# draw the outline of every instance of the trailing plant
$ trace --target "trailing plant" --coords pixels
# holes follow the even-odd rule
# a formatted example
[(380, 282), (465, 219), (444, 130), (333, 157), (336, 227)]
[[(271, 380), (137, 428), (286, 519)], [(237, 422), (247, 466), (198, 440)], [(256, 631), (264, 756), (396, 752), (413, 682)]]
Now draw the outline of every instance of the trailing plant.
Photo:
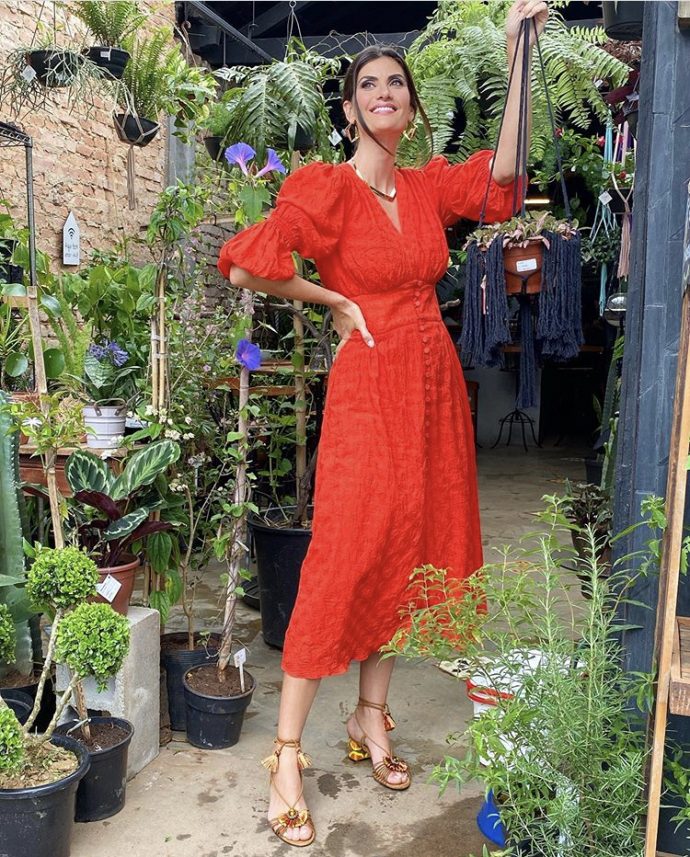
[(108, 2), (95, 2), (95, 0), (83, 0), (83, 2), (69, 3), (69, 9), (75, 15), (89, 28), (99, 46), (114, 47), (121, 47), (127, 38), (135, 35), (140, 28), (146, 21), (147, 17), (140, 9), (138, 3), (127, 0), (108, 0)]
[[(121, 474), (115, 477), (106, 463), (99, 457), (85, 450), (76, 450), (66, 461), (64, 471), (74, 497), (69, 504), (70, 513), (69, 526), (71, 538), (85, 549), (101, 568), (116, 566), (125, 553), (151, 534), (170, 529), (170, 523), (149, 520), (150, 513), (161, 506), (161, 490), (159, 486), (166, 470), (179, 456), (180, 448), (173, 440), (160, 440), (139, 450), (129, 457)], [(89, 513), (94, 509), (100, 516)]]
[(484, 225), (475, 229), (468, 237), (464, 247), (466, 251), (471, 245), (477, 245), (482, 251), (487, 251), (495, 238), (501, 235), (502, 248), (515, 247), (527, 247), (530, 241), (538, 241), (546, 247), (550, 248), (550, 240), (549, 235), (558, 235), (567, 240), (573, 238), (576, 234), (578, 227), (577, 221), (560, 219), (555, 217), (549, 212), (528, 212), (523, 216), (517, 216), (505, 222)]
[[(452, 736), (468, 745), (464, 759), (448, 754), (432, 775), (442, 790), (454, 783), (459, 787), (480, 778), (496, 796), (512, 850), (520, 844), (545, 857), (563, 857), (564, 853), (586, 857), (639, 857), (642, 853), (645, 811), (645, 735), (643, 719), (652, 704), (653, 675), (625, 672), (620, 642), (622, 606), (631, 601), (635, 585), (656, 564), (657, 554), (651, 546), (649, 559), (634, 571), (625, 557), (611, 570), (602, 568), (599, 558), (599, 539), (591, 525), (577, 530), (587, 543), (586, 570), (589, 600), (575, 596), (566, 571), (575, 553), (563, 539), (570, 528), (562, 499), (546, 496), (546, 510), (539, 516), (543, 527), (524, 538), (518, 546), (501, 548), (499, 559), (465, 581), (451, 581), (442, 570), (429, 566), (416, 570), (401, 628), (388, 650), (408, 657), (467, 658), (473, 685), (490, 690), (496, 705), (471, 722), (463, 736)], [(657, 518), (648, 507), (645, 522), (658, 544)]]

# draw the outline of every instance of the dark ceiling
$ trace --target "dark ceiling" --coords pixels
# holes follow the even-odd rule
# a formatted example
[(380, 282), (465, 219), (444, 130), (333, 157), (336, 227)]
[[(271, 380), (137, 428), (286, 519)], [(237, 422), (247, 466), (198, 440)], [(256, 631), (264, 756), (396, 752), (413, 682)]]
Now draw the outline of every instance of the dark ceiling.
[[(411, 42), (433, 13), (438, 3), (421, 0), (402, 2), (395, 0), (300, 0), (293, 2), (256, 2), (252, 0), (220, 0), (220, 2), (178, 2), (178, 21), (205, 21), (224, 25), (225, 35), (220, 41), (217, 51), (207, 57), (212, 65), (261, 62), (273, 57), (282, 57), (288, 32), (302, 37), (306, 45), (326, 54), (354, 53), (367, 43), (375, 41), (387, 41), (404, 46)], [(574, 23), (593, 23), (601, 18), (601, 2), (572, 2), (564, 10), (565, 17)], [(348, 41), (343, 36), (358, 36)], [(295, 17), (290, 16), (293, 5)]]

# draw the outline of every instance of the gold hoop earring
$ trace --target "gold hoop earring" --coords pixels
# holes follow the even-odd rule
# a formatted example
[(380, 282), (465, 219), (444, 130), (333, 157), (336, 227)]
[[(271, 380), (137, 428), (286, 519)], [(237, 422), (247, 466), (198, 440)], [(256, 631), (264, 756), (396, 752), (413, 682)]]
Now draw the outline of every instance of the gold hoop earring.
[(409, 141), (411, 141), (415, 138), (417, 130), (417, 125), (411, 122), (403, 133), (403, 138)]
[(358, 141), (359, 135), (356, 122), (350, 122), (347, 126), (343, 131), (343, 135), (349, 142), (354, 144)]

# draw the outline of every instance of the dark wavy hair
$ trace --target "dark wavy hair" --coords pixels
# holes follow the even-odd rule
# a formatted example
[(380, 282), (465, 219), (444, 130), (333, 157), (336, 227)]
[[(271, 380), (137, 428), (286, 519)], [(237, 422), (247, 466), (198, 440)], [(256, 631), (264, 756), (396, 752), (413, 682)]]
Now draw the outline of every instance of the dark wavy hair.
[(382, 148), (392, 154), (383, 143), (379, 141), (369, 128), (359, 108), (355, 95), (357, 79), (362, 68), (371, 61), (384, 57), (388, 57), (394, 60), (401, 68), (410, 93), (410, 104), (415, 114), (420, 116), (427, 136), (431, 145), (433, 138), (431, 126), (420, 100), (410, 69), (398, 49), (391, 45), (381, 45), (377, 44), (369, 46), (356, 55), (349, 67), (344, 79), (342, 96), (344, 101), (352, 102), (358, 124)]

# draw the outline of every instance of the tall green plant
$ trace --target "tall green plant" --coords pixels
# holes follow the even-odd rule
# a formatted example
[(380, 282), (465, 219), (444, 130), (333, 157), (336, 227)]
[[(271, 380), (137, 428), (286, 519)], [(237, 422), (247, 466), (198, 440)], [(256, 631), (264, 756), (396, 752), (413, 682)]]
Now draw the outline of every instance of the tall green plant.
[(94, 0), (84, 0), (84, 2), (71, 3), (69, 8), (79, 19), (85, 23), (100, 45), (111, 47), (121, 47), (129, 35), (134, 35), (146, 20), (146, 15), (142, 13), (137, 2), (130, 2), (130, 0), (108, 0), (108, 2), (94, 2)]
[[(442, 0), (427, 26), (410, 48), (407, 58), (424, 99), (425, 108), (436, 120), (435, 152), (441, 152), (452, 134), (447, 108), (452, 100), (452, 112), (462, 109), (466, 128), (453, 141), (461, 159), (479, 149), (496, 145), (499, 118), (507, 90), (508, 70), (506, 60), (505, 17), (511, 0), (496, 0), (487, 4), (479, 0)], [(558, 124), (567, 124), (586, 129), (593, 115), (602, 120), (606, 118), (607, 108), (596, 86), (596, 80), (608, 80), (618, 86), (627, 79), (629, 68), (599, 47), (607, 39), (601, 28), (588, 29), (567, 26), (561, 14), (552, 9), (545, 31), (540, 40), (548, 87)], [(542, 157), (551, 139), (551, 129), (536, 50), (532, 66), (533, 122), (531, 141), (531, 157), (537, 161)], [(415, 158), (426, 145), (423, 134), (419, 133), (414, 144), (406, 144), (405, 153), (407, 159)]]

